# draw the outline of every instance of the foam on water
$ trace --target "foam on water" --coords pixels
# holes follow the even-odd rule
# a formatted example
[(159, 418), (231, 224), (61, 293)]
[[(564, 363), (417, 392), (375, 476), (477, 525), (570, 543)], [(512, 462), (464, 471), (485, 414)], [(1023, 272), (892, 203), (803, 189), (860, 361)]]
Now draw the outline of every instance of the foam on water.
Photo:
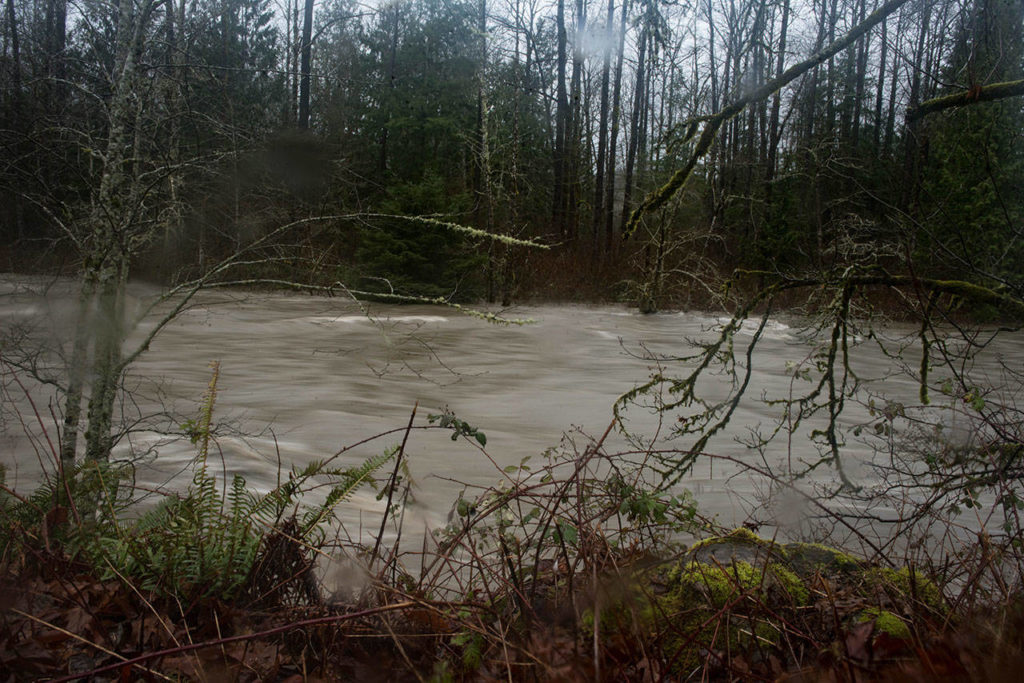
[(342, 315), (340, 316), (315, 316), (304, 318), (306, 322), (321, 325), (344, 324), (356, 324), (378, 322), (423, 324), (448, 322), (449, 318), (442, 316), (422, 315), (389, 316), (381, 318), (372, 318), (365, 315)]
[(39, 314), (41, 309), (37, 306), (31, 305), (15, 307), (2, 311), (4, 316), (25, 317), (32, 316)]
[(342, 324), (355, 324), (371, 322), (365, 315), (345, 315), (343, 316), (316, 316), (304, 318), (304, 320), (313, 324), (321, 325)]
[(390, 322), (413, 323), (441, 323), (448, 322), (448, 318), (442, 316), (422, 315), (409, 315), (407, 316), (397, 316), (385, 318)]
[[(795, 339), (789, 325), (776, 320), (769, 320), (765, 325), (763, 330), (761, 336), (768, 339), (785, 340)], [(737, 333), (749, 337), (753, 337), (760, 326), (760, 320), (746, 319), (741, 322), (740, 328)], [(719, 330), (731, 321), (731, 318), (720, 317), (716, 319), (718, 324), (717, 327)]]

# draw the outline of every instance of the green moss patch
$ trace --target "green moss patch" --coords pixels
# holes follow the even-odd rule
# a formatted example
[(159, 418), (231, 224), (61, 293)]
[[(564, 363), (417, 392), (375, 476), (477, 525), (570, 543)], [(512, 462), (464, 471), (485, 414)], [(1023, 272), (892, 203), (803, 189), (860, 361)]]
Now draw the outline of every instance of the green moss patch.
[(816, 543), (791, 543), (784, 546), (786, 553), (787, 562), (791, 569), (800, 576), (806, 578), (818, 573), (829, 575), (847, 575), (859, 571), (863, 568), (863, 564), (853, 556), (831, 547)]
[(915, 602), (939, 613), (946, 612), (946, 605), (941, 593), (935, 583), (919, 571), (913, 571), (908, 567), (903, 567), (899, 569), (881, 567), (866, 570), (863, 574), (864, 584), (868, 590), (884, 594), (888, 597), (907, 602)]
[(771, 562), (765, 567), (756, 566), (744, 561), (737, 561), (727, 565), (716, 565), (693, 562), (676, 566), (668, 576), (669, 583), (679, 588), (690, 588), (705, 596), (710, 604), (716, 607), (724, 607), (738, 597), (741, 592), (749, 593), (758, 600), (777, 602), (768, 592), (775, 591), (788, 598), (795, 604), (806, 604), (810, 594), (798, 576), (781, 563)]
[(860, 613), (856, 619), (857, 623), (874, 622), (876, 631), (897, 639), (906, 640), (911, 638), (911, 632), (909, 627), (905, 621), (893, 612), (874, 607), (867, 609)]
[[(674, 675), (685, 677), (710, 665), (714, 670), (718, 655), (728, 658), (740, 654), (749, 662), (766, 662), (768, 657), (784, 657), (787, 649), (811, 635), (842, 643), (849, 626), (871, 622), (875, 636), (888, 643), (910, 640), (912, 623), (900, 615), (917, 613), (923, 605), (938, 611), (945, 610), (941, 592), (929, 578), (907, 567), (895, 569), (872, 567), (848, 553), (817, 543), (779, 543), (761, 538), (744, 528), (695, 543), (680, 559), (659, 568), (648, 567), (633, 576), (629, 588), (602, 600), (601, 632), (643, 640), (657, 652)], [(588, 636), (594, 627), (593, 613), (589, 611), (581, 619)], [(812, 593), (812, 583), (823, 581), (831, 587), (823, 593)], [(839, 608), (839, 622), (830, 616)], [(790, 624), (803, 624), (795, 631)]]

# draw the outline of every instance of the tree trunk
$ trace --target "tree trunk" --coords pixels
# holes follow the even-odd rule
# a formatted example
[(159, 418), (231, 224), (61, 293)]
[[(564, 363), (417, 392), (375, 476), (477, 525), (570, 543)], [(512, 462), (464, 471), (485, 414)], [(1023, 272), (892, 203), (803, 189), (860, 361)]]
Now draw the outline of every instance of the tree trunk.
[[(851, 144), (855, 151), (859, 146), (862, 110), (864, 97), (867, 66), (867, 58), (870, 46), (870, 34), (866, 34), (861, 40), (858, 46), (854, 95), (853, 112), (851, 126)], [(858, 24), (864, 21), (866, 10), (866, 0), (860, 0), (857, 20)]]
[(47, 0), (44, 19), (45, 23), (46, 66), (47, 74), (52, 80), (49, 84), (47, 89), (53, 100), (50, 104), (54, 111), (58, 111), (66, 90), (63, 80), (66, 74), (65, 65), (66, 61), (65, 56), (67, 28), (67, 0)]
[[(885, 126), (885, 131), (883, 147), (883, 155), (887, 157), (891, 154), (894, 137), (895, 123), (896, 96), (897, 92), (899, 71), (898, 66), (898, 61), (894, 57), (891, 72), (891, 76)], [(896, 34), (899, 34), (903, 23), (903, 13), (901, 10), (897, 24), (898, 29)]]
[(621, 115), (621, 90), (623, 69), (625, 36), (630, 4), (630, 0), (624, 0), (620, 21), (618, 47), (613, 90), (611, 120), (611, 129), (609, 134), (608, 157), (606, 170), (605, 215), (606, 250), (610, 252), (614, 247), (614, 204), (615, 198), (617, 149)]
[(114, 409), (122, 371), (122, 343), (124, 339), (124, 289), (127, 277), (127, 264), (115, 255), (113, 262), (101, 271), (96, 305), (97, 311), (95, 320), (98, 330), (94, 336), (95, 345), (92, 380), (88, 408), (88, 426), (86, 432), (86, 460), (103, 461), (108, 459), (114, 443), (113, 433)]
[(565, 0), (557, 0), (557, 72), (556, 95), (556, 130), (554, 154), (554, 178), (552, 216), (553, 222), (562, 237), (566, 235), (564, 208), (565, 199), (566, 131), (569, 113), (566, 86), (567, 41), (565, 23)]
[[(834, 133), (836, 120), (835, 103), (836, 77), (835, 58), (830, 57), (827, 64), (826, 87), (825, 101), (826, 105), (825, 122), (824, 131), (829, 137)], [(827, 42), (832, 43), (835, 39), (835, 31), (837, 19), (837, 12), (838, 0), (831, 0), (831, 4), (825, 20), (827, 27)]]
[[(920, 143), (918, 136), (920, 128), (919, 119), (908, 120), (904, 133), (904, 180), (900, 206), (904, 211), (909, 212), (916, 197), (918, 181)], [(922, 15), (920, 31), (915, 52), (914, 63), (920, 65), (923, 61), (923, 57), (926, 44), (931, 13), (931, 5), (927, 4)], [(921, 101), (921, 73), (919, 69), (913, 69), (909, 97), (908, 110), (913, 110)]]
[[(476, 223), (478, 228), (488, 233), (493, 230), (493, 212), (490, 182), (490, 164), (486, 99), (484, 78), (487, 61), (487, 0), (479, 0), (478, 31), (480, 39), (479, 69), (477, 87), (477, 129), (476, 133), (477, 157), (475, 185), (475, 203)], [(497, 272), (498, 266), (496, 250), (497, 244), (492, 240), (488, 246), (488, 259), (486, 277), (486, 295), (488, 303), (494, 303), (497, 298)]]
[(610, 83), (611, 49), (614, 21), (614, 0), (609, 0), (608, 4), (605, 37), (606, 42), (603, 58), (600, 92), (600, 109), (598, 127), (598, 149), (597, 153), (594, 189), (594, 203), (592, 217), (593, 248), (595, 255), (600, 252), (601, 245), (600, 234), (600, 229), (604, 216), (605, 170), (608, 142), (609, 91)]
[[(389, 51), (389, 62), (387, 82), (385, 86), (388, 92), (393, 93), (395, 88), (397, 57), (397, 46), (399, 38), (399, 6), (395, 4), (390, 7), (392, 14), (392, 22)], [(389, 100), (384, 105), (382, 114), (385, 119), (381, 129), (380, 140), (379, 172), (383, 175), (388, 172), (388, 154), (389, 126), (387, 120), (390, 108), (394, 104)]]
[(299, 66), (301, 59), (301, 44), (299, 10), (299, 0), (292, 0), (292, 32), (291, 69), (290, 73), (291, 81), (291, 99), (289, 105), (289, 114), (290, 120), (298, 124), (298, 111), (300, 72)]
[(711, 87), (710, 100), (710, 112), (714, 112), (718, 110), (719, 106), (719, 92), (717, 76), (717, 68), (715, 54), (715, 26), (713, 12), (713, 4), (712, 0), (707, 0), (706, 9), (707, 14), (709, 61), (709, 67)]
[(653, 127), (653, 77), (658, 55), (658, 47), (652, 37), (648, 39), (647, 62), (644, 78), (643, 95), (643, 104), (640, 114), (640, 126), (638, 132), (638, 141), (635, 166), (635, 177), (632, 186), (642, 188), (647, 168), (647, 162), (649, 158), (648, 144), (650, 131)]
[(87, 273), (80, 285), (78, 309), (74, 338), (68, 364), (68, 385), (64, 400), (63, 429), (60, 438), (61, 468), (69, 476), (74, 470), (77, 452), (78, 433), (80, 428), (85, 379), (88, 374), (88, 348), (91, 331), (95, 328), (92, 317), (94, 286)]
[(876, 86), (874, 114), (874, 132), (873, 147), (876, 157), (881, 151), (881, 147), (883, 120), (883, 103), (886, 69), (888, 48), (887, 29), (888, 22), (883, 22), (881, 28), (879, 62), (879, 68)]
[[(521, 115), (521, 103), (525, 80), (521, 64), (520, 49), (520, 30), (522, 26), (521, 7), (521, 0), (515, 0), (514, 10), (513, 84), (512, 140), (509, 167), (509, 189), (508, 222), (505, 230), (506, 234), (516, 234), (520, 207), (519, 162), (521, 151), (520, 121)], [(511, 305), (513, 293), (513, 271), (511, 250), (507, 247), (500, 247), (501, 255), (500, 259), (501, 304), (506, 307)], [(527, 69), (530, 60), (527, 56)]]
[[(171, 78), (165, 79), (164, 88), (170, 120), (168, 126), (168, 155), (171, 168), (167, 176), (167, 190), (170, 201), (166, 228), (163, 232), (164, 250), (167, 254), (174, 253), (175, 241), (184, 234), (184, 213), (181, 206), (181, 195), (184, 184), (184, 174), (179, 168), (182, 157), (181, 124), (185, 111), (183, 92), (187, 85), (185, 42), (182, 38), (185, 24), (185, 0), (167, 0), (166, 15), (167, 66)], [(173, 267), (174, 263), (166, 266)]]
[(301, 75), (299, 101), (298, 127), (304, 131), (309, 128), (310, 116), (310, 82), (312, 29), (314, 0), (305, 0), (302, 34), (301, 53)]
[[(135, 104), (139, 43), (144, 33), (139, 23), (147, 19), (152, 3), (137, 6), (123, 1), (119, 6), (112, 95), (108, 107), (109, 127), (102, 172), (91, 218), (91, 247), (83, 277), (82, 301), (95, 300), (95, 312), (91, 317), (84, 306), (80, 313), (94, 342), (93, 361), (89, 366), (92, 376), (88, 407), (88, 424), (86, 432), (86, 458), (96, 460), (107, 460), (113, 443), (112, 432), (115, 402), (122, 372), (121, 356), (124, 337), (124, 288), (127, 281), (134, 207), (138, 193), (135, 181), (139, 176), (125, 167), (135, 157), (133, 128), (139, 112)], [(65, 412), (65, 437), (70, 440), (77, 431), (68, 422), (68, 416), (75, 418), (82, 392), (69, 390)]]
[(19, 108), (21, 97), (21, 63), (19, 39), (19, 34), (14, 4), (13, 0), (7, 0), (6, 6), (8, 23), (10, 33), (12, 66), (12, 84), (14, 91), (12, 95), (15, 116), (19, 113)]
[[(12, 82), (11, 105), (11, 125), (15, 132), (21, 133), (22, 111), (22, 101), (23, 97), (21, 75), (22, 68), (17, 20), (13, 0), (7, 0), (6, 10), (10, 34)], [(19, 243), (25, 236), (25, 226), (23, 202), (21, 195), (16, 193), (11, 197), (14, 204), (14, 220), (15, 224), (14, 235)], [(21, 152), (15, 150), (15, 156), (20, 156)], [(20, 148), (20, 143), (14, 144)]]
[[(763, 161), (758, 154), (760, 148), (757, 143), (758, 116), (763, 110), (759, 102), (759, 106), (749, 108), (746, 126), (744, 161), (745, 161), (743, 194), (747, 203), (747, 215), (750, 219), (750, 232), (756, 242), (758, 237), (760, 220), (756, 215), (754, 191), (755, 171)], [(755, 41), (748, 71), (753, 74), (754, 86), (760, 87), (766, 79), (764, 75), (765, 62), (762, 45)], [(761, 36), (766, 34), (766, 3), (762, 2), (758, 6), (753, 26), (753, 36)]]
[[(766, 191), (770, 202), (772, 186), (777, 170), (777, 158), (781, 135), (780, 125), (781, 91), (776, 91), (773, 96), (769, 125), (770, 137), (767, 153), (766, 172)], [(777, 59), (776, 64), (775, 77), (780, 78), (785, 67), (785, 56), (790, 8), (790, 0), (784, 0)]]
[(623, 203), (621, 214), (620, 231), (624, 231), (631, 209), (631, 201), (633, 177), (640, 140), (641, 120), (645, 110), (646, 58), (647, 47), (649, 42), (649, 33), (646, 26), (641, 29), (641, 35), (635, 84), (633, 109), (631, 117), (629, 142), (627, 150)]
[(572, 73), (570, 84), (570, 97), (569, 120), (566, 129), (566, 145), (567, 158), (565, 166), (566, 171), (565, 212), (566, 234), (570, 240), (576, 241), (579, 219), (578, 203), (581, 131), (582, 130), (581, 83), (583, 60), (583, 37), (586, 33), (586, 16), (583, 0), (576, 0), (576, 27), (574, 32)]

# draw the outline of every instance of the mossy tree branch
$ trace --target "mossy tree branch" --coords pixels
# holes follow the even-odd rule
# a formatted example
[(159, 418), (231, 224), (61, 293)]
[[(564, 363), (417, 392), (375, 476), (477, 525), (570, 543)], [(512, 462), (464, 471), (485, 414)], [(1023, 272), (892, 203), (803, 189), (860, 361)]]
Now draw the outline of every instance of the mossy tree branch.
[(746, 276), (761, 277), (776, 280), (775, 288), (780, 291), (834, 285), (847, 284), (854, 287), (886, 287), (895, 288), (918, 287), (923, 291), (931, 294), (952, 296), (978, 304), (992, 305), (1007, 317), (1024, 320), (1024, 300), (1006, 291), (967, 281), (916, 277), (905, 275), (895, 275), (882, 271), (875, 273), (853, 274), (844, 272), (833, 277), (829, 276), (797, 278), (781, 276), (777, 273), (760, 270), (736, 270), (733, 279)]
[(989, 102), (1024, 95), (1024, 79), (1020, 80), (997, 83), (983, 86), (976, 86), (964, 91), (928, 100), (908, 110), (906, 120), (910, 122), (920, 119), (927, 115), (947, 109), (961, 107), (983, 102)]

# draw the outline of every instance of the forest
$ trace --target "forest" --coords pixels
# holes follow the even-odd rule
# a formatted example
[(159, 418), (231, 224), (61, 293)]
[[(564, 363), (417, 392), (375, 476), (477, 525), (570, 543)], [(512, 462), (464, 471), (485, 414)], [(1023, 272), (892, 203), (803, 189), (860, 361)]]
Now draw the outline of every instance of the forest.
[[(0, 460), (0, 670), (10, 680), (145, 678), (216, 680), (392, 679), (397, 680), (995, 680), (1024, 661), (1024, 376), (1019, 365), (1024, 304), (1024, 0), (94, 0), (3, 0), (0, 62), (0, 440), (29, 446)], [(607, 397), (608, 429), (591, 434), (568, 425), (558, 445), (519, 460), (496, 455), (494, 431), (473, 415), (411, 401), (409, 419), (364, 440), (345, 424), (335, 438), (355, 442), (307, 461), (287, 459), (289, 445), (220, 420), (221, 363), (213, 361), (187, 411), (135, 369), (198, 309), (212, 292), (234, 292), (236, 309), (287, 291), (386, 327), (367, 306), (426, 322), (422, 309), (468, 316), (482, 328), (522, 325), (515, 304), (570, 314), (580, 302), (660, 330), (669, 311), (700, 312), (701, 330), (673, 328), (671, 346), (617, 343), (648, 370)], [(498, 483), (465, 482), (443, 523), (421, 531), (411, 450), (438, 450), (433, 433), (493, 465)], [(734, 529), (700, 507), (689, 485), (714, 467), (756, 478), (761, 512)], [(230, 464), (228, 442), (266, 437), (277, 479), (259, 486)], [(182, 450), (190, 455), (174, 486), (150, 486), (145, 469)], [(789, 527), (769, 515), (789, 507), (806, 517)], [(342, 534), (344, 511), (357, 508), (360, 532)], [(425, 342), (426, 353), (447, 369), (449, 358)], [(12, 479), (37, 462), (39, 480)], [(59, 317), (36, 303), (59, 300)]]
[[(298, 219), (310, 221), (271, 239), (289, 258), (266, 258), (247, 275), (460, 300), (512, 298), (519, 295), (632, 301), (650, 310), (700, 297), (702, 285), (735, 268), (786, 272), (848, 264), (870, 251), (895, 272), (970, 277), (1020, 292), (1022, 155), (1021, 134), (1022, 9), (1018, 1), (903, 2), (845, 48), (758, 97), (719, 126), (684, 191), (643, 216), (627, 242), (629, 216), (649, 193), (661, 187), (694, 151), (693, 127), (831, 45), (882, 6), (866, 0), (808, 2), (510, 2), (427, 0), (366, 6), (344, 2), (141, 2), (122, 7), (105, 3), (8, 1), (2, 30), (3, 258), (8, 269), (77, 269), (113, 238), (132, 275), (170, 284), (197, 274), (248, 243)], [(392, 217), (425, 216), (556, 247), (548, 255), (527, 251)]]

